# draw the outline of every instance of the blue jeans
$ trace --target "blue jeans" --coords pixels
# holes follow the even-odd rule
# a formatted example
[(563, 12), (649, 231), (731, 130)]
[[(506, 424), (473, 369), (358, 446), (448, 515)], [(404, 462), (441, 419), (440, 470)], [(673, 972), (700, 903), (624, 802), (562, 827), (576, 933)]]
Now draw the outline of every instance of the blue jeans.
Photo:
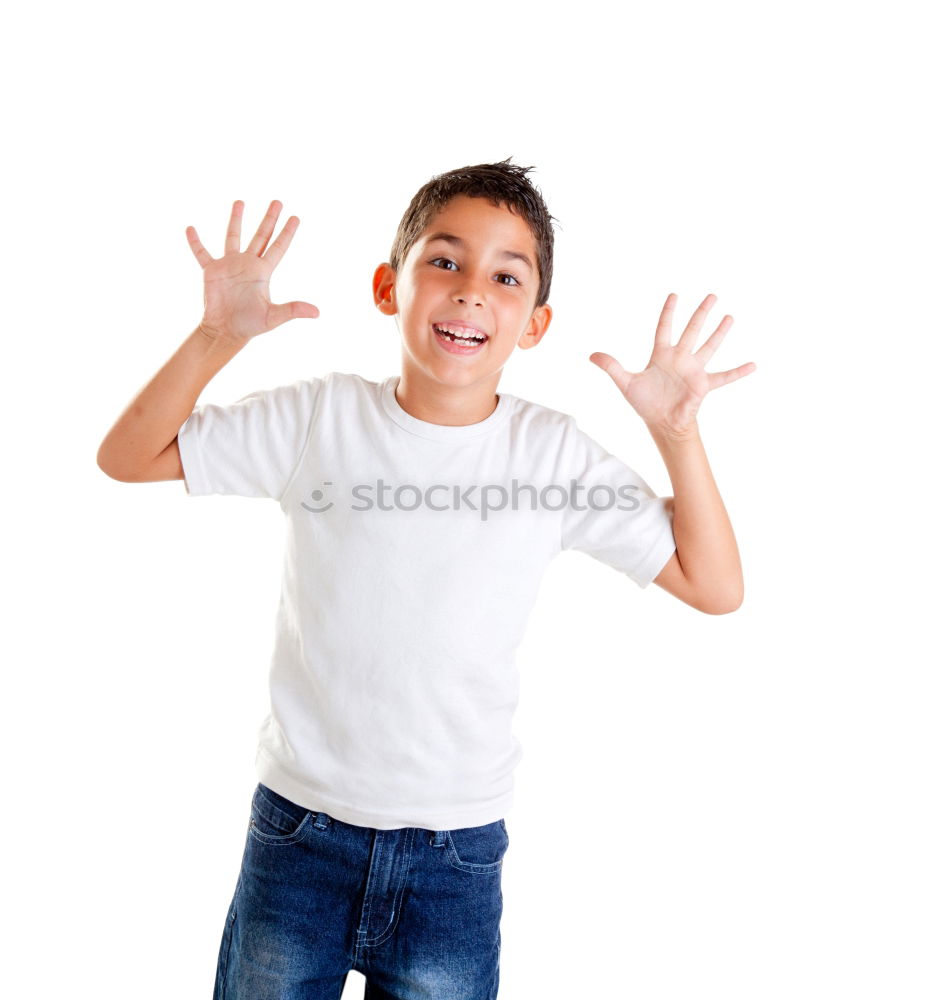
[(364, 974), (366, 1000), (495, 1000), (498, 991), (502, 909), (501, 868), (509, 840), (503, 819), (482, 826), (440, 831), (411, 827), (383, 830), (351, 825), (294, 803), (260, 783), (254, 793), (241, 868), (221, 940), (213, 1000), (339, 1000), (350, 969)]

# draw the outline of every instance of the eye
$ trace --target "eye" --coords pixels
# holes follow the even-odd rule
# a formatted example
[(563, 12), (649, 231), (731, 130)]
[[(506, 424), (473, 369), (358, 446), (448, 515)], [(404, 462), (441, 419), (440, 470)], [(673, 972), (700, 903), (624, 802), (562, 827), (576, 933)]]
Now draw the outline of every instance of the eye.
[[(520, 283), (513, 275), (504, 272), (497, 275), (497, 279), (502, 283), (509, 285), (519, 285)], [(503, 279), (509, 279), (504, 281)]]
[(430, 262), (433, 266), (448, 270), (452, 268), (446, 265), (451, 265), (454, 269), (458, 268), (455, 262), (448, 258), (440, 257), (431, 260)]

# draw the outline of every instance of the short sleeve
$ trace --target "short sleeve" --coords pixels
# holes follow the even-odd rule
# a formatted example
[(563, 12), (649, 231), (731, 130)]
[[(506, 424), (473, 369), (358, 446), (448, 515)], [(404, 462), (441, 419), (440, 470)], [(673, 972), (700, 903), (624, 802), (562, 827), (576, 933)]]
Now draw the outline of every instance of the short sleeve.
[(305, 450), (322, 379), (308, 379), (273, 388), (255, 391), (228, 405), (208, 404), (197, 406), (178, 432), (178, 442), (187, 493), (192, 496), (219, 494), (280, 499), (289, 484)]
[(578, 428), (572, 420), (570, 431), (574, 438), (568, 503), (563, 510), (561, 533), (561, 548), (581, 551), (625, 574), (643, 589), (660, 573), (675, 549), (672, 522), (672, 507), (669, 497), (658, 497), (636, 472)]

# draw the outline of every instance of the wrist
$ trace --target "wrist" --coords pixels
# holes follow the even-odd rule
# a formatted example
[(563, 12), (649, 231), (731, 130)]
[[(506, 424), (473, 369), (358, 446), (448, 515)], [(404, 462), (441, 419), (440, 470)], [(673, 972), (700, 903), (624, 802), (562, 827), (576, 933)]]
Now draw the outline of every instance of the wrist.
[(223, 349), (227, 351), (238, 351), (247, 343), (249, 338), (241, 338), (213, 327), (202, 320), (194, 332), (212, 349)]
[(695, 420), (685, 428), (679, 429), (662, 424), (652, 423), (647, 424), (648, 429), (657, 445), (679, 445), (701, 441), (698, 424)]

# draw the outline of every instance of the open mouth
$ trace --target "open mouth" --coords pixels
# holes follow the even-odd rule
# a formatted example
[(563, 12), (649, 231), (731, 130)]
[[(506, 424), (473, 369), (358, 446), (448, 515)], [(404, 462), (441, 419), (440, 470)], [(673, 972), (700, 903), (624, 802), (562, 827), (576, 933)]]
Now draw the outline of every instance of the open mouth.
[(433, 328), (437, 336), (441, 339), (457, 346), (467, 348), (475, 348), (481, 346), (488, 339), (487, 335), (475, 328), (448, 323), (433, 324)]

